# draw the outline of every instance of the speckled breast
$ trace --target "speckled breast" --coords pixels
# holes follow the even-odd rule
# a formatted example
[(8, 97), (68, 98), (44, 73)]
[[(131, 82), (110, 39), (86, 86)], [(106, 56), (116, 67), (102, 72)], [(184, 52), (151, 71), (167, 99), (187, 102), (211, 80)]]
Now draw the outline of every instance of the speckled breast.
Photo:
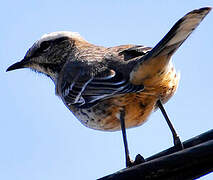
[(120, 110), (124, 108), (125, 110), (125, 123), (127, 128), (138, 126), (144, 123), (147, 119), (151, 112), (156, 109), (156, 103), (158, 99), (161, 99), (164, 104), (172, 97), (176, 90), (178, 85), (179, 77), (176, 73), (175, 69), (172, 66), (168, 71), (160, 76), (155, 77), (160, 79), (156, 82), (156, 78), (153, 85), (145, 86), (145, 88), (142, 92), (136, 93), (130, 93), (123, 95), (121, 95), (101, 101), (96, 105), (90, 108), (86, 109), (81, 109), (70, 106), (69, 108), (80, 121), (84, 125), (90, 128), (99, 130), (112, 131), (120, 130), (120, 119), (119, 121), (120, 114)]

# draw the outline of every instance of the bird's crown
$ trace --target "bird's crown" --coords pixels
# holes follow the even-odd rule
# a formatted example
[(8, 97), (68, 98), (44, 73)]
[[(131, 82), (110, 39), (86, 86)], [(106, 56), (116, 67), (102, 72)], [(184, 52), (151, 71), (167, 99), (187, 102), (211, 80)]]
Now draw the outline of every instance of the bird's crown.
[(39, 39), (37, 43), (40, 44), (45, 41), (54, 40), (59, 38), (66, 37), (70, 38), (74, 40), (83, 41), (85, 41), (80, 35), (78, 32), (62, 31), (56, 31), (58, 32), (53, 32), (45, 34)]

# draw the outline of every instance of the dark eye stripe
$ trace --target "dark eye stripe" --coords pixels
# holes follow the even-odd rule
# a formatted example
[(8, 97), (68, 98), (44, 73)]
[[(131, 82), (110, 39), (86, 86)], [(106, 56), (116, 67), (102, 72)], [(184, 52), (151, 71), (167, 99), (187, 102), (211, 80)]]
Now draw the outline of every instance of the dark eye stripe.
[(40, 45), (39, 49), (41, 50), (39, 51), (44, 51), (48, 50), (51, 45), (52, 42), (50, 41), (43, 41)]
[(52, 44), (58, 44), (68, 39), (67, 37), (62, 37), (60, 38), (59, 38), (52, 40), (45, 41), (41, 42), (40, 46), (37, 50), (36, 54), (38, 54), (46, 51), (50, 48)]

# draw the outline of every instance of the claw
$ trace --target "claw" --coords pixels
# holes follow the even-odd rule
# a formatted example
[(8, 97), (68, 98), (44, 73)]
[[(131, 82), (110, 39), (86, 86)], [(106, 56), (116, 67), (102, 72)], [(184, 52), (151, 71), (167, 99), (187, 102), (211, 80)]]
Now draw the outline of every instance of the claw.
[(179, 148), (177, 149), (183, 150), (184, 148), (183, 144), (180, 139), (179, 136), (176, 136), (174, 140), (174, 143), (175, 147)]
[(145, 162), (145, 159), (143, 157), (143, 155), (142, 157), (139, 153), (135, 158), (135, 161), (133, 161), (129, 159), (126, 163), (127, 167), (131, 167)]

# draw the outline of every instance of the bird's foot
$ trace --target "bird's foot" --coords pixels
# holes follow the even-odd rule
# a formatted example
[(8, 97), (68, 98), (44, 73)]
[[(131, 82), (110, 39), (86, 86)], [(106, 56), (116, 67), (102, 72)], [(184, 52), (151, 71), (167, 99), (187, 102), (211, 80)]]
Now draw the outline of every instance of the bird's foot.
[(127, 168), (128, 167), (131, 167), (145, 162), (145, 159), (139, 154), (135, 157), (135, 161), (129, 159), (126, 163)]
[(135, 160), (133, 164), (133, 165), (137, 165), (145, 162), (145, 159), (143, 157), (143, 155), (142, 157), (139, 153), (135, 158)]
[(176, 136), (174, 139), (174, 145), (177, 149), (178, 150), (183, 150), (184, 148), (183, 144), (180, 139), (179, 136)]

